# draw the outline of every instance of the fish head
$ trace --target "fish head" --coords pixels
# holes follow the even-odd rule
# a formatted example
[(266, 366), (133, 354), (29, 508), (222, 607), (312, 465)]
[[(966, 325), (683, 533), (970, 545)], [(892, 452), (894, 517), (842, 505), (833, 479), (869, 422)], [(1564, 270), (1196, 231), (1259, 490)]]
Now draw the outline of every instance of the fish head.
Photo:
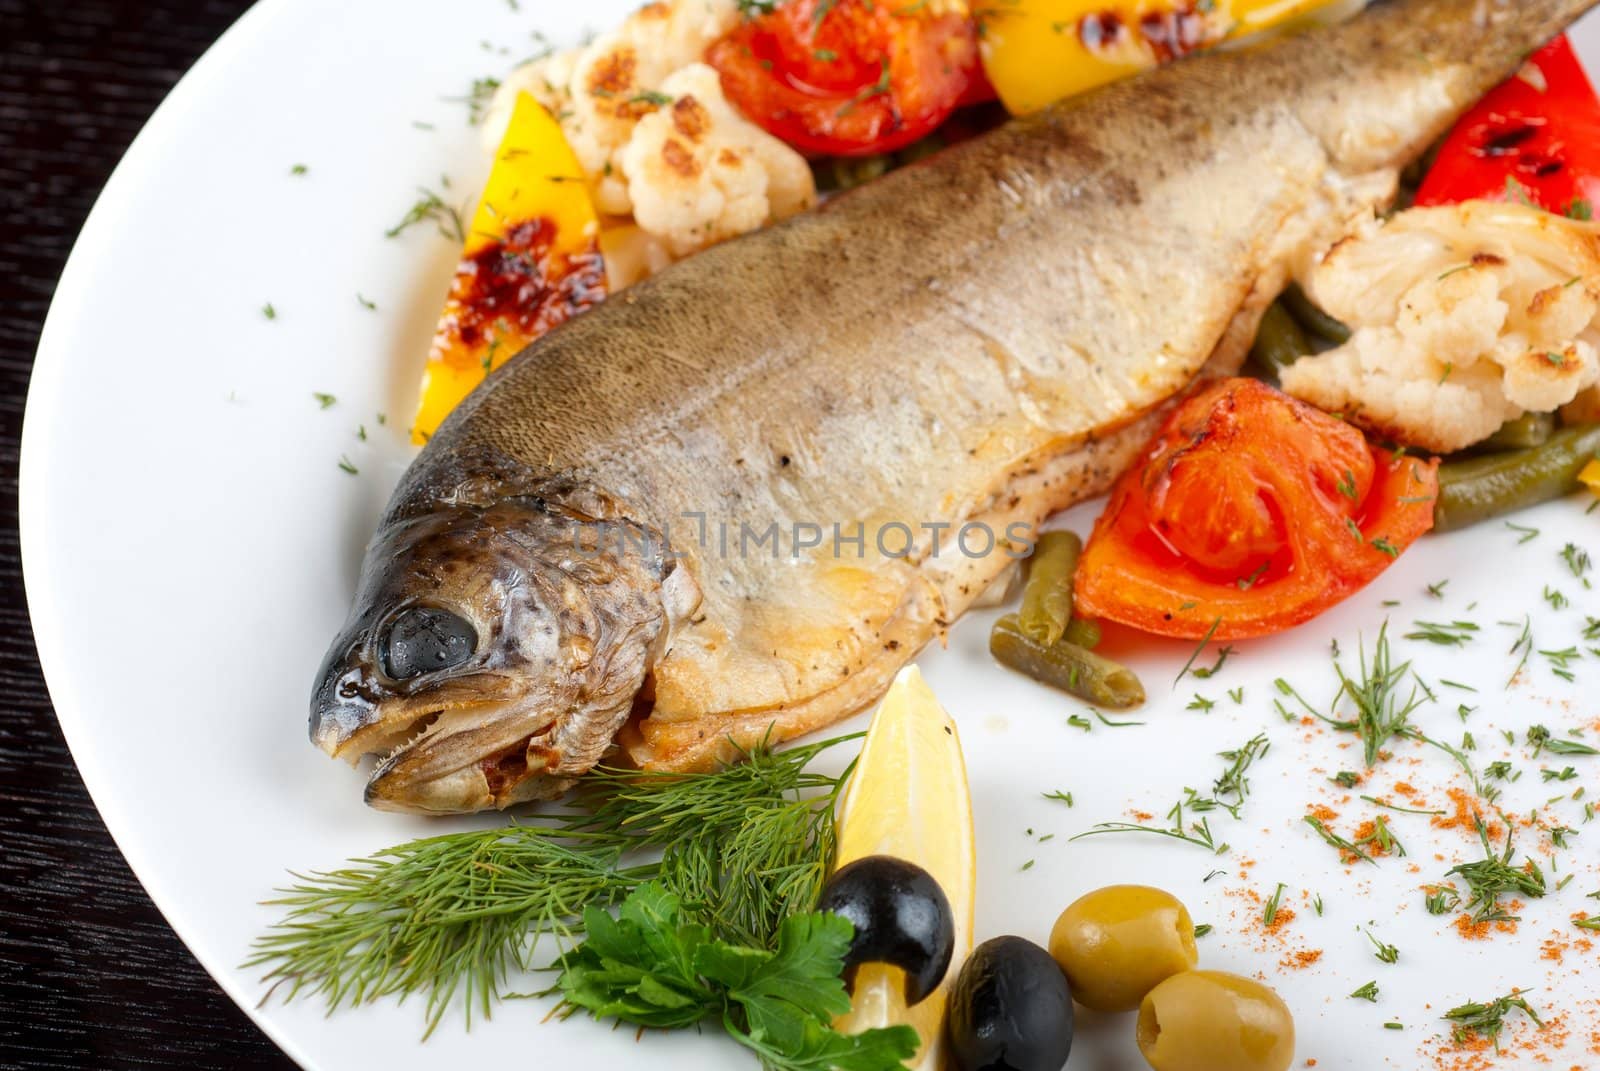
[(661, 547), (636, 525), (599, 518), (535, 496), (513, 496), (485, 504), (450, 502), (388, 520), (367, 551), (353, 611), (319, 669), (310, 706), (310, 739), (329, 755), (352, 761), (374, 753), (380, 760), (366, 787), (366, 801), (379, 809), (432, 813), (469, 812), (557, 795), (603, 756), (641, 691), (665, 618), (661, 582), (669, 569)]

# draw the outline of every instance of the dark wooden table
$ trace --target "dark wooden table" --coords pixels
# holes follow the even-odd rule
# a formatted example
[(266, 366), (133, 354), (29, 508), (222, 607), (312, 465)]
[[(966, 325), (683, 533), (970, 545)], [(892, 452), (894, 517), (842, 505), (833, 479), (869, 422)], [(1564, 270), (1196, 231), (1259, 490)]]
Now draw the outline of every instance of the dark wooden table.
[(145, 894), (107, 833), (64, 745), (38, 665), (23, 591), (17, 530), (16, 481), (24, 400), (39, 329), (67, 254), (95, 197), (128, 144), (179, 76), (250, 3), (245, 0), (0, 0), (0, 481), (0, 810), (0, 1068), (290, 1068), (294, 1065), (228, 1000), (182, 945)]

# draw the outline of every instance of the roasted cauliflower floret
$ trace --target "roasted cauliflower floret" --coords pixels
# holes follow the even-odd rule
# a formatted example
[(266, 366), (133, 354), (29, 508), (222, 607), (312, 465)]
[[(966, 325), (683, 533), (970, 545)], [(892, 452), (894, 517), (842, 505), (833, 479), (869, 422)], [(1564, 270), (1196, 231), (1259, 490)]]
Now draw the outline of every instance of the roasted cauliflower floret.
[(661, 89), (673, 101), (640, 120), (620, 159), (639, 227), (663, 241), (677, 258), (810, 207), (816, 197), (812, 174), (803, 157), (738, 114), (724, 98), (715, 69), (695, 63), (667, 78)]
[(1435, 452), (1451, 452), (1477, 443), (1523, 412), (1548, 412), (1566, 405), (1600, 381), (1600, 228), (1520, 205), (1470, 201), (1461, 205), (1411, 209), (1339, 243), (1310, 273), (1305, 285), (1313, 300), (1354, 329), (1349, 343), (1319, 355), (1302, 358), (1283, 373), (1283, 387), (1291, 394), (1389, 438)]
[(483, 114), (480, 129), (481, 139), (486, 151), (492, 153), (497, 149), (510, 122), (518, 93), (528, 93), (561, 122), (571, 111), (570, 83), (582, 49), (568, 49), (522, 64), (501, 81)]
[(557, 116), (570, 145), (592, 184), (597, 208), (604, 214), (622, 216), (632, 211), (631, 199), (617, 159), (630, 140), (637, 122), (659, 108), (663, 84), (671, 74), (701, 59), (709, 45), (729, 31), (738, 19), (738, 0), (662, 0), (642, 6), (616, 29), (582, 48), (557, 54), (521, 67), (501, 85), (487, 115), (483, 137), (497, 145), (517, 90), (530, 92)]

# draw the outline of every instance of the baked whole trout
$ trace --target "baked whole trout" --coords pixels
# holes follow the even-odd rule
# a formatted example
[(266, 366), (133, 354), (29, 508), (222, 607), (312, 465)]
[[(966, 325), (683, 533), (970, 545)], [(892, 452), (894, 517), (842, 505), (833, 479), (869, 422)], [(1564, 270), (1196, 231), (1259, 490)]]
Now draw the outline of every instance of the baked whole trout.
[(1107, 488), (1147, 438), (1161, 407), (1202, 375), (1232, 373), (1289, 272), (1393, 197), (1399, 173), (1465, 109), (1595, 0), (1394, 0), (1345, 23), (1256, 49), (1201, 56), (1054, 106), (880, 179), (787, 222), (709, 249), (623, 292), (533, 344), (468, 397), (411, 465), (367, 551), (353, 610), (322, 667), (311, 703), (310, 737), (335, 757), (382, 756), (365, 792), (374, 807), (425, 812), (469, 812), (558, 794), (604, 757), (662, 771), (704, 769), (761, 740), (780, 741), (830, 724), (870, 703), (924, 644), (947, 628), (1021, 552), (1044, 517)]

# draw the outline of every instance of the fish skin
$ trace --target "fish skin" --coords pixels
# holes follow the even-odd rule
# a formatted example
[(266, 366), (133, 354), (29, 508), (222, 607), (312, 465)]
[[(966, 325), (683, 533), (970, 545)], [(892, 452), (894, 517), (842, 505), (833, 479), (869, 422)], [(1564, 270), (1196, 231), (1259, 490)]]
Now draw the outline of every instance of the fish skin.
[[(700, 253), (553, 331), (503, 367), (456, 410), (409, 468), (368, 552), (352, 615), (325, 662), (312, 702), (311, 738), (341, 758), (395, 748), (366, 787), (369, 803), (398, 810), (467, 811), (556, 795), (618, 742), (627, 759), (650, 769), (702, 769), (763, 738), (786, 739), (836, 721), (870, 702), (923, 645), (953, 622), (1012, 559), (1002, 552), (970, 559), (922, 531), (908, 558), (871, 553), (874, 532), (894, 523), (1026, 525), (1105, 489), (1143, 443), (1162, 407), (1203, 374), (1236, 370), (1261, 313), (1294, 267), (1392, 196), (1399, 173), (1467, 107), (1596, 0), (1393, 0), (1345, 23), (1249, 51), (1203, 55), (1063, 103), (868, 184), (802, 216)], [(404, 683), (387, 680), (378, 661), (383, 622), (417, 601), (457, 609), (486, 637), (470, 664)], [(696, 540), (695, 514), (733, 526), (866, 525), (868, 553), (726, 556)], [(620, 523), (650, 546), (590, 553)]]

